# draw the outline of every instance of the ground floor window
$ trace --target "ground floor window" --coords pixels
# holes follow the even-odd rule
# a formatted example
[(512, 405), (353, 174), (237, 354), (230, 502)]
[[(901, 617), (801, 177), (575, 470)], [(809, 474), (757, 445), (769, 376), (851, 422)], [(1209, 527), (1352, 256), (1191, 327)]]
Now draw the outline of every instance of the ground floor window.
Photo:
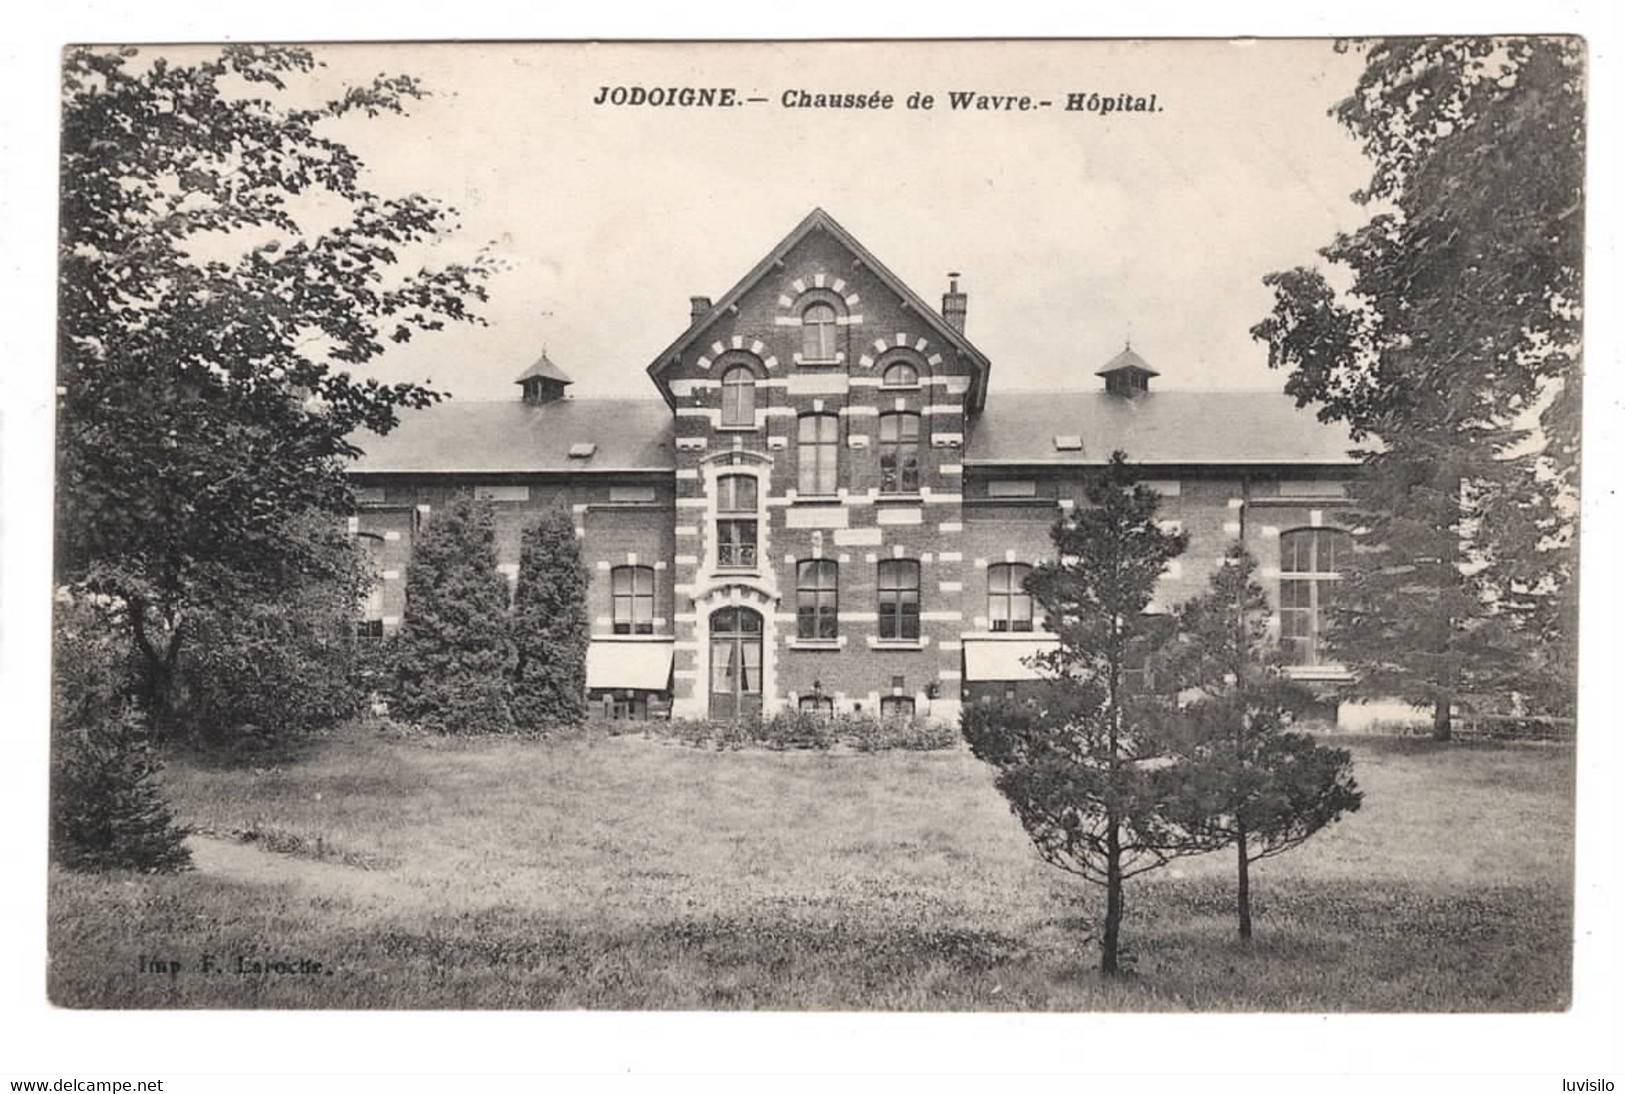
[(798, 702), (798, 708), (801, 713), (828, 717), (834, 714), (833, 698), (827, 696), (817, 695), (801, 697)]
[(887, 696), (880, 699), (880, 714), (883, 719), (911, 719), (915, 713), (915, 703), (913, 697), (901, 696)]

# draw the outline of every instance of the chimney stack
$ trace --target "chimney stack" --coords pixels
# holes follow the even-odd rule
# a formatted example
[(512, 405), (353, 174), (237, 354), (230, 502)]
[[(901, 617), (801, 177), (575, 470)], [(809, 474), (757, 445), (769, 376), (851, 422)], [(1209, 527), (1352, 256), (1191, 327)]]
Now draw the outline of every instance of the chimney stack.
[(964, 334), (966, 321), (967, 303), (967, 295), (959, 291), (958, 284), (959, 272), (949, 272), (950, 284), (948, 292), (944, 294), (942, 302), (942, 316), (957, 333)]
[(712, 310), (712, 302), (709, 297), (696, 295), (690, 297), (691, 307), (691, 326), (697, 323)]

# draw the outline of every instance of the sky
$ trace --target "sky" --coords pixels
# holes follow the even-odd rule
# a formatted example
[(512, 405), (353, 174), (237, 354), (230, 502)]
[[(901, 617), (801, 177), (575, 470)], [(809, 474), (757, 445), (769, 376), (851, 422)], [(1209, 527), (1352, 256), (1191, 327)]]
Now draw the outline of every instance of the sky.
[[(815, 206), (822, 206), (927, 301), (937, 304), (953, 270), (969, 295), (968, 335), (993, 361), (994, 390), (1082, 384), (1129, 339), (1171, 388), (1281, 387), (1248, 331), (1271, 307), (1265, 272), (1316, 261), (1316, 250), (1369, 215), (1348, 198), (1367, 178), (1359, 147), (1326, 113), (1352, 87), (1360, 65), (1325, 41), (671, 44), (482, 44), (318, 46), (328, 83), (403, 71), (419, 77), (432, 94), (407, 116), (344, 124), (340, 133), (369, 166), (377, 191), (431, 193), (461, 210), (463, 229), (434, 250), (446, 259), (466, 259), (487, 242), (506, 269), (489, 283), (488, 328), (453, 330), (391, 352), (372, 372), (387, 380), (427, 380), (461, 398), (514, 398), (513, 381), (543, 350), (574, 379), (574, 397), (654, 395), (643, 369), (687, 324), (690, 295), (721, 296)], [(726, 86), (770, 101), (727, 109), (594, 106), (603, 86)], [(794, 91), (893, 94), (891, 110), (786, 109), (780, 97)], [(1026, 112), (950, 111), (949, 90), (1032, 96), (1056, 105)], [(1157, 97), (1158, 112), (1105, 114), (1060, 109), (1071, 92)], [(934, 95), (933, 110), (906, 109), (913, 91)]]

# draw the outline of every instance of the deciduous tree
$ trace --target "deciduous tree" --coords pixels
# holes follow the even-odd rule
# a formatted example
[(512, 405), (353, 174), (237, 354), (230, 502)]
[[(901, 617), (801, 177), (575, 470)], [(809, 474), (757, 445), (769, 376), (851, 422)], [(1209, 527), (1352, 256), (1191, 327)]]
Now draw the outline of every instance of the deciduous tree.
[(1573, 523), (1577, 512), (1584, 133), (1583, 44), (1564, 38), (1424, 38), (1356, 42), (1366, 64), (1352, 94), (1331, 111), (1361, 144), (1372, 165), (1371, 182), (1354, 197), (1374, 211), (1365, 226), (1338, 237), (1321, 252), (1333, 272), (1301, 267), (1267, 276), (1277, 302), (1253, 335), (1269, 345), (1271, 364), (1292, 369), (1286, 389), (1303, 403), (1318, 402), (1322, 419), (1344, 423), (1367, 449), (1351, 522), (1357, 541), (1332, 640), (1366, 692), (1432, 705), (1436, 736), (1450, 736), (1452, 703), (1474, 690), (1523, 685), (1544, 663), (1571, 674), (1573, 660), (1520, 657), (1511, 637), (1521, 634), (1545, 646), (1573, 643)]
[(60, 226), (57, 570), (59, 581), (115, 595), (127, 606), (131, 638), (142, 659), (149, 708), (161, 732), (170, 720), (176, 674), (194, 609), (271, 591), (332, 557), (295, 530), (312, 511), (338, 519), (352, 504), (343, 471), (359, 429), (390, 430), (400, 407), (422, 407), (435, 397), (419, 384), (387, 385), (355, 375), (393, 342), (453, 321), (475, 321), (470, 305), (483, 298), (484, 262), (422, 267), (415, 252), (456, 227), (456, 212), (423, 195), (385, 196), (367, 188), (360, 158), (338, 137), (337, 125), (403, 111), (425, 92), (411, 76), (386, 77), (321, 98), (313, 81), (320, 62), (300, 48), (233, 46), (187, 64), (133, 49), (71, 48), (64, 59)]

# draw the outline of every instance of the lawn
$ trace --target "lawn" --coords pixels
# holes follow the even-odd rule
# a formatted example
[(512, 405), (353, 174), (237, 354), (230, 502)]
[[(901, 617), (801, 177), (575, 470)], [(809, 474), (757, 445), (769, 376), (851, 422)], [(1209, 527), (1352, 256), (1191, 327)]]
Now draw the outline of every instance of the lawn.
[(1373, 738), (1350, 741), (1366, 806), (1301, 849), (1254, 867), (1256, 940), (1249, 949), (1235, 943), (1228, 856), (1189, 859), (1130, 883), (1125, 931), (1131, 974), (1109, 983), (1096, 975), (1088, 928), (1100, 906), (1099, 892), (1042, 864), (991, 785), (991, 771), (964, 752), (858, 754), (705, 751), (637, 737), (590, 735), (552, 742), (403, 740), (356, 726), (275, 767), (232, 770), (176, 759), (165, 780), (183, 820), (207, 833), (192, 839), (198, 870), (179, 876), (51, 876), (49, 997), (61, 1006), (120, 1007), (1476, 1011), (1563, 1009), (1570, 995), (1573, 750), (1557, 746), (1461, 746)]

